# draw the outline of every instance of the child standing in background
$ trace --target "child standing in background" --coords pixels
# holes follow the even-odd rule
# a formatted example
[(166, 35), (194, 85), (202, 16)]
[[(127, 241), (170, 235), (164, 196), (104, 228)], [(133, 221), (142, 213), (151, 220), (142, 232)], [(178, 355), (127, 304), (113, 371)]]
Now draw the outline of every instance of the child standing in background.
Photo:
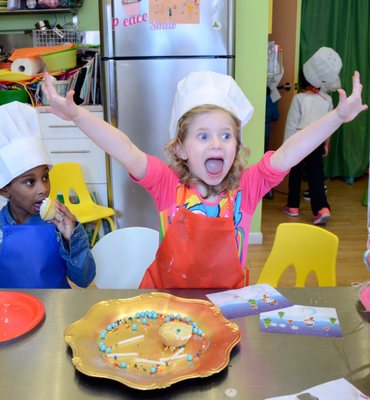
[[(269, 149), (271, 129), (271, 121), (277, 121), (280, 117), (278, 105), (278, 100), (273, 101), (271, 97), (271, 89), (266, 85), (266, 96), (265, 119), (265, 137), (264, 150), (266, 153)], [(272, 189), (264, 196), (264, 199), (272, 200), (274, 195)]]
[(353, 94), (347, 98), (344, 91), (340, 91), (340, 103), (336, 110), (328, 114), (314, 125), (306, 127), (287, 141), (275, 152), (267, 152), (258, 163), (246, 168), (241, 155), (241, 129), (253, 115), (253, 108), (234, 80), (229, 76), (213, 72), (194, 72), (179, 82), (173, 106), (170, 127), (171, 140), (166, 147), (169, 158), (169, 167), (159, 159), (143, 152), (122, 132), (73, 103), (73, 91), (68, 92), (66, 98), (59, 96), (47, 74), (45, 89), (52, 111), (61, 118), (71, 120), (99, 146), (117, 160), (126, 169), (133, 179), (150, 193), (160, 213), (162, 239), (155, 260), (145, 273), (140, 288), (235, 288), (248, 284), (248, 271), (246, 267), (246, 259), (250, 226), (254, 211), (264, 195), (281, 181), (291, 168), (322, 143), (343, 123), (351, 120), (368, 107), (361, 102), (362, 87), (357, 71), (353, 79)]
[[(304, 91), (293, 96), (286, 122), (284, 140), (288, 140), (293, 135), (300, 130), (311, 124), (333, 109), (332, 98), (325, 92), (337, 90), (340, 86), (339, 73), (342, 67), (342, 60), (332, 48), (322, 47), (303, 65), (300, 78), (300, 85)], [(301, 184), (304, 171), (307, 175), (308, 190), (313, 216), (313, 225), (323, 225), (330, 219), (330, 206), (327, 200), (324, 179), (323, 157), (327, 155), (329, 148), (329, 140), (326, 140), (309, 154), (304, 159), (291, 169), (289, 177), (289, 188), (287, 204), (282, 211), (290, 216), (296, 217), (300, 215), (299, 209), (301, 197)]]
[(87, 287), (95, 277), (95, 264), (90, 251), (88, 239), (82, 226), (63, 204), (56, 202), (59, 219), (53, 219), (51, 223), (42, 220), (39, 214), (42, 202), (50, 193), (49, 168), (52, 162), (41, 138), (37, 111), (29, 105), (17, 102), (12, 102), (0, 107), (0, 195), (7, 199), (7, 203), (0, 211), (0, 288), (70, 288), (67, 277), (78, 286)]
[(274, 101), (272, 100), (271, 95), (271, 90), (267, 85), (266, 88), (266, 99), (265, 122), (265, 137), (264, 150), (265, 152), (269, 150), (270, 139), (271, 131), (271, 121), (278, 121), (280, 117), (278, 104), (278, 100)]

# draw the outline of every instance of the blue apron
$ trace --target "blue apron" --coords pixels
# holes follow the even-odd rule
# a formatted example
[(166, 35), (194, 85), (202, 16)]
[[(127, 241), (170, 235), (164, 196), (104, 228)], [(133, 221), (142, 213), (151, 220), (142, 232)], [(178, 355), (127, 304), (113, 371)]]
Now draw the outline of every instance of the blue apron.
[(0, 212), (2, 223), (3, 221), (3, 240), (0, 252), (0, 288), (70, 288), (66, 276), (66, 264), (59, 254), (59, 244), (56, 238), (56, 228), (53, 224), (44, 222), (28, 224), (8, 225), (5, 220), (3, 212)]

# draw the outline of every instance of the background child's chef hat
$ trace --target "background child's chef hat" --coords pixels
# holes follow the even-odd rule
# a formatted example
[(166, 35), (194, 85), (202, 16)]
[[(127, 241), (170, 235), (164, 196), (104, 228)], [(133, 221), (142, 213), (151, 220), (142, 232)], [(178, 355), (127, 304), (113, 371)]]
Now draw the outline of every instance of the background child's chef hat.
[(38, 115), (37, 111), (31, 106), (20, 102), (11, 102), (0, 107), (0, 188), (4, 187), (14, 179), (30, 169), (42, 165), (51, 165), (52, 163), (50, 156), (43, 143), (41, 136)]
[(322, 47), (312, 55), (303, 65), (303, 73), (307, 81), (316, 88), (320, 88), (326, 85), (331, 86), (331, 91), (334, 87), (339, 88), (341, 85), (339, 76), (342, 66), (342, 61), (338, 53), (332, 49), (327, 47)]
[(204, 71), (200, 72), (192, 72), (178, 83), (175, 98), (173, 105), (169, 131), (172, 139), (176, 136), (177, 126), (179, 119), (187, 112), (195, 107), (207, 104), (219, 106), (233, 113), (241, 122), (242, 127), (246, 124), (252, 116), (254, 110), (251, 104), (232, 77), (227, 75), (209, 71)]

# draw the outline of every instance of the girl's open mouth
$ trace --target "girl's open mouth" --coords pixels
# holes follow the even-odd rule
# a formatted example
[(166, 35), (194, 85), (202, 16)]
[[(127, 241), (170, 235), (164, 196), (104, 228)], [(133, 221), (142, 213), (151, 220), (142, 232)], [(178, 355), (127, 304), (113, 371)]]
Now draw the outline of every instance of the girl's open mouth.
[(205, 163), (205, 167), (208, 174), (213, 175), (218, 175), (222, 172), (224, 163), (223, 159), (219, 158), (209, 158), (211, 159), (207, 159)]

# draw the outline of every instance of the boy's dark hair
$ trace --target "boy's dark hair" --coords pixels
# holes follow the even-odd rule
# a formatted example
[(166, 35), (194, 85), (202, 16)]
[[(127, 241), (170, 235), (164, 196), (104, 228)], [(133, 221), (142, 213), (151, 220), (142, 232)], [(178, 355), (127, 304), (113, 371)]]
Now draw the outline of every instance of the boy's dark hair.
[[(310, 85), (312, 88), (312, 86), (306, 79), (303, 72), (303, 68), (302, 67), (299, 71), (299, 76), (298, 81), (299, 91), (303, 91), (307, 89)], [(319, 89), (318, 87), (317, 89)]]

